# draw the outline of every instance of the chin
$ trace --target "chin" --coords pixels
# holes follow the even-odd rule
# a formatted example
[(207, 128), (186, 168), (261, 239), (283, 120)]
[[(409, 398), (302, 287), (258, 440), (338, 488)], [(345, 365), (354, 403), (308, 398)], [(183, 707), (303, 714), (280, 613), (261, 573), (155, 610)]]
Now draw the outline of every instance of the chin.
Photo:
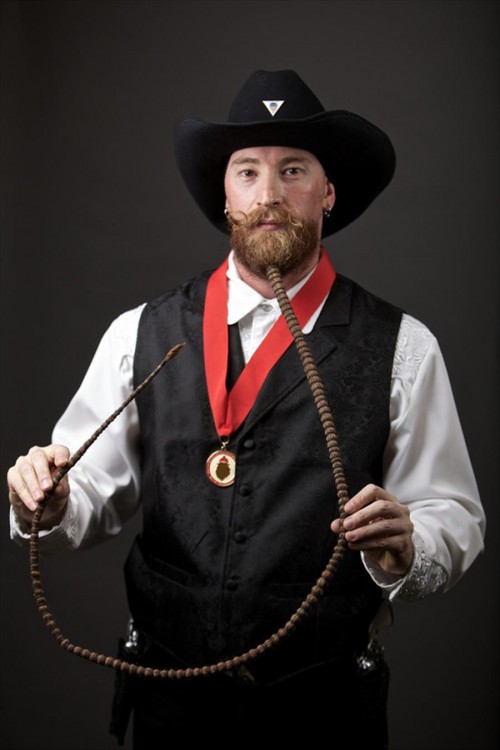
[(265, 278), (267, 267), (272, 266), (277, 267), (281, 274), (285, 275), (304, 267), (316, 256), (319, 246), (319, 230), (317, 222), (304, 222), (298, 226), (293, 224), (281, 225), (271, 229), (260, 227), (249, 229), (239, 226), (233, 226), (232, 233), (232, 246), (236, 257), (243, 266), (257, 276)]

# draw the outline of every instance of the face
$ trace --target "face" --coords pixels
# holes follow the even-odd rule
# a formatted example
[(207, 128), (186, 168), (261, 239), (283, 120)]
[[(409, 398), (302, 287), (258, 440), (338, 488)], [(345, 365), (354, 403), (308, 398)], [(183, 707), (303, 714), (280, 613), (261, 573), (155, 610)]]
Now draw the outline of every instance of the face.
[(284, 274), (294, 271), (307, 269), (309, 265), (317, 260), (324, 209), (332, 209), (335, 198), (333, 186), (328, 180), (319, 162), (314, 155), (304, 150), (281, 147), (256, 147), (237, 151), (231, 156), (225, 175), (226, 208), (229, 212), (232, 246), (238, 261), (254, 274), (265, 277), (268, 266), (276, 266)]
[[(256, 208), (278, 206), (286, 210), (296, 211), (307, 220), (312, 220), (318, 224), (318, 243), (321, 236), (321, 229), (324, 209), (332, 210), (335, 200), (334, 189), (317, 158), (310, 152), (299, 149), (284, 147), (255, 147), (238, 151), (232, 154), (226, 171), (225, 180), (226, 207), (230, 213), (244, 212), (246, 215)], [(273, 222), (259, 224), (261, 231), (273, 231)]]

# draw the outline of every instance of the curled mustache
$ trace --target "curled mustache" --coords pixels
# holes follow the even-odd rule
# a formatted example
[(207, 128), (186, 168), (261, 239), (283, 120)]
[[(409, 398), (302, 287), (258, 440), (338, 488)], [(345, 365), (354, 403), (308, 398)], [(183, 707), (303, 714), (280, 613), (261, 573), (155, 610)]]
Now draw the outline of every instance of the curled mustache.
[(245, 230), (252, 230), (265, 220), (271, 220), (279, 225), (290, 226), (299, 229), (303, 226), (303, 222), (293, 209), (288, 210), (278, 206), (271, 207), (261, 206), (248, 213), (242, 211), (228, 212), (227, 215), (228, 223), (230, 227), (236, 226)]

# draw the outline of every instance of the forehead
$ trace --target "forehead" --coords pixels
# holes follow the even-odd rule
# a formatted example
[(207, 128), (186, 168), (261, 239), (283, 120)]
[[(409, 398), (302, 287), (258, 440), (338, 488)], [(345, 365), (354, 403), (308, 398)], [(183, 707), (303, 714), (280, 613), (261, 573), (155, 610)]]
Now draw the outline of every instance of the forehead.
[(251, 163), (274, 164), (287, 163), (294, 160), (304, 162), (320, 169), (322, 169), (321, 165), (317, 158), (311, 152), (298, 148), (279, 146), (259, 146), (238, 150), (232, 153), (228, 162), (228, 168), (232, 166), (247, 162)]

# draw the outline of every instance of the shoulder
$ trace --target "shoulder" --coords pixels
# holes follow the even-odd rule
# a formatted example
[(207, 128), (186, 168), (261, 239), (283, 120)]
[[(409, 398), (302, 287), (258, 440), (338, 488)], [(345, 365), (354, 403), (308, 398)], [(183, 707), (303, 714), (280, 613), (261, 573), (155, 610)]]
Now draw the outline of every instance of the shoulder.
[(113, 320), (104, 335), (103, 342), (112, 342), (124, 352), (134, 352), (140, 324), (144, 317), (170, 307), (179, 309), (184, 306), (189, 307), (200, 299), (204, 299), (204, 290), (212, 271), (208, 271), (193, 278), (148, 302), (142, 303), (136, 307), (126, 311)]
[(134, 308), (124, 312), (115, 319), (108, 328), (103, 337), (101, 345), (106, 345), (121, 352), (124, 356), (134, 352), (138, 329), (141, 316), (147, 304), (143, 303)]
[(184, 306), (188, 308), (193, 306), (196, 307), (203, 303), (208, 280), (213, 271), (210, 270), (196, 276), (147, 303), (144, 307), (143, 313), (151, 313), (173, 306), (173, 307)]
[(403, 314), (397, 340), (394, 357), (392, 377), (410, 385), (414, 383), (423, 364), (432, 354), (440, 356), (438, 344), (435, 336), (422, 322), (407, 314)]
[(110, 331), (115, 338), (125, 339), (129, 338), (135, 334), (142, 313), (147, 303), (142, 303), (134, 308), (126, 311), (118, 316), (111, 324), (108, 330)]
[(392, 377), (403, 381), (406, 387), (411, 388), (415, 382), (424, 362), (428, 364), (435, 361), (441, 362), (442, 358), (436, 338), (426, 325), (393, 304), (375, 295), (347, 277), (338, 275), (339, 287), (339, 296), (349, 301), (351, 311), (365, 311), (362, 319), (364, 327), (367, 321), (371, 321), (375, 330), (385, 329), (393, 332), (395, 340)]
[(327, 323), (345, 326), (345, 334), (337, 328), (337, 336), (349, 338), (350, 343), (360, 349), (374, 351), (383, 348), (385, 357), (392, 359), (403, 312), (400, 308), (380, 298), (350, 279), (339, 274), (332, 289), (331, 300), (326, 312)]
[(400, 320), (403, 310), (390, 302), (381, 298), (372, 292), (366, 289), (351, 279), (341, 274), (337, 274), (336, 280), (333, 288), (338, 296), (349, 302), (352, 310), (356, 306), (366, 309), (367, 313), (373, 315), (388, 316)]

